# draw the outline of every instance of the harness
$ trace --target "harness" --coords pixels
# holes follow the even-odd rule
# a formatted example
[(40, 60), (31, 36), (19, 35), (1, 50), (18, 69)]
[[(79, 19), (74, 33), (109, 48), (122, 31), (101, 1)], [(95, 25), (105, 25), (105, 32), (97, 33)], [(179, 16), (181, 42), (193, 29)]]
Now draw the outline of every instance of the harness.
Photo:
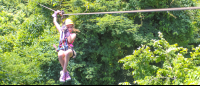
[[(67, 41), (67, 37), (66, 39), (65, 38), (65, 34), (64, 30), (60, 30), (62, 31), (62, 34), (60, 34), (60, 38), (59, 45), (57, 51), (58, 53), (60, 49), (61, 50), (64, 50), (65, 51), (69, 49), (72, 49), (73, 52), (73, 56), (71, 57), (75, 58), (76, 56), (76, 54), (75, 50), (73, 50), (74, 49), (70, 46), (69, 45)], [(62, 17), (61, 16), (61, 21), (62, 23), (62, 19), (66, 17), (64, 15), (63, 17), (64, 11), (63, 9), (60, 14)], [(55, 12), (56, 11), (52, 9), (38, 3), (40, 5), (50, 10)], [(63, 22), (62, 29), (67, 28), (66, 27), (65, 24), (64, 26), (65, 22)], [(64, 40), (62, 43), (62, 39), (64, 39), (66, 40)], [(68, 29), (66, 29), (66, 30), (67, 30)], [(70, 34), (69, 33), (69, 35), (70, 35)], [(71, 43), (70, 42), (70, 44), (71, 44)], [(56, 46), (55, 47), (56, 49)]]
[[(67, 40), (67, 38), (65, 36), (65, 31), (63, 30), (61, 30), (60, 39), (58, 47), (58, 52), (60, 50), (64, 50), (64, 51), (68, 50), (69, 46)], [(62, 29), (67, 28), (65, 26), (62, 26)], [(69, 31), (67, 29), (65, 30)], [(64, 40), (64, 41), (61, 40), (65, 39)]]
[[(60, 50), (64, 50), (65, 51), (69, 49), (73, 49), (72, 48), (69, 44), (67, 40), (67, 37), (70, 36), (70, 33), (69, 33), (67, 28), (65, 24), (65, 21), (64, 21), (61, 28), (60, 39), (58, 47), (57, 52)], [(62, 17), (61, 20), (62, 22)], [(65, 41), (62, 41), (63, 40)]]

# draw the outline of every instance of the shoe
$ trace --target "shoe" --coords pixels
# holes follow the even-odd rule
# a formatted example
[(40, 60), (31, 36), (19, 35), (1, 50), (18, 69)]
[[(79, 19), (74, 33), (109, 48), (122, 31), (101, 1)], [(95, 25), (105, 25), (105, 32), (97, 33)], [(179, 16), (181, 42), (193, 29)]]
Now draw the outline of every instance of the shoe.
[(63, 72), (62, 69), (60, 72), (60, 77)]
[(64, 71), (60, 71), (60, 76), (59, 81), (61, 82), (65, 82), (66, 75), (67, 74), (62, 72)]
[(69, 72), (64, 73), (66, 74), (66, 81), (71, 80), (71, 78), (69, 74)]

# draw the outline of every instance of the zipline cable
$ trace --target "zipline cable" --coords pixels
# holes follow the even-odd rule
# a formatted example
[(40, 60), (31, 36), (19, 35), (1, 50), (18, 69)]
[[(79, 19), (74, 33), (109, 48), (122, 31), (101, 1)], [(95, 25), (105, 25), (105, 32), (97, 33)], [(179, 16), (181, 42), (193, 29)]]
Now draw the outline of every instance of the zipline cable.
[[(139, 10), (125, 11), (119, 11), (105, 12), (99, 12), (85, 13), (80, 13), (66, 14), (62, 14), (65, 15), (85, 15), (100, 14), (107, 14), (122, 13), (131, 13), (146, 12), (154, 12), (169, 11), (174, 11), (183, 10), (187, 10), (200, 9), (200, 7), (184, 7), (180, 8), (168, 8), (154, 9)], [(52, 9), (38, 3), (39, 5), (48, 9), (52, 11), (56, 11)]]
[(62, 14), (65, 15), (86, 15), (99, 14), (108, 14), (121, 13), (132, 13), (145, 12), (154, 12), (167, 11), (172, 11), (185, 10), (199, 9), (200, 9), (200, 7), (185, 7), (183, 8), (167, 8), (157, 9), (153, 9), (139, 10), (125, 11), (120, 11), (106, 12), (100, 12), (86, 13), (80, 13), (66, 14)]
[[(66, 18), (65, 17), (64, 15), (63, 17), (64, 11), (63, 9), (61, 12), (62, 13), (58, 13), (62, 15), (61, 17), (61, 21), (62, 23), (62, 19)], [(56, 11), (52, 9), (41, 4), (37, 3), (38, 4), (41, 6), (46, 8), (52, 11)]]
[(52, 9), (43, 5), (38, 3), (39, 5), (48, 9), (52, 11), (56, 11)]

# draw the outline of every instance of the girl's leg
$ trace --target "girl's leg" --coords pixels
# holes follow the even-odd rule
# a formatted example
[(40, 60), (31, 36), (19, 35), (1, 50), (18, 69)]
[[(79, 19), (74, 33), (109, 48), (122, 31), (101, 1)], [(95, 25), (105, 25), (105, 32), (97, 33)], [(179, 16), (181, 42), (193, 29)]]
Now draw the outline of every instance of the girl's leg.
[[(64, 51), (60, 50), (58, 53), (58, 58), (60, 63), (62, 67), (63, 69), (64, 67), (64, 63), (65, 59), (64, 58), (65, 56)], [(59, 77), (60, 82), (65, 82), (65, 78), (66, 80), (65, 75), (64, 71), (60, 71), (60, 79)]]
[(64, 55), (65, 57), (64, 51), (60, 50), (58, 53), (58, 58), (60, 63), (63, 69), (64, 65)]
[(67, 72), (67, 68), (66, 70), (70, 57), (74, 56), (73, 55), (73, 51), (71, 49), (67, 49), (69, 50), (65, 51), (64, 63), (63, 70), (64, 73)]

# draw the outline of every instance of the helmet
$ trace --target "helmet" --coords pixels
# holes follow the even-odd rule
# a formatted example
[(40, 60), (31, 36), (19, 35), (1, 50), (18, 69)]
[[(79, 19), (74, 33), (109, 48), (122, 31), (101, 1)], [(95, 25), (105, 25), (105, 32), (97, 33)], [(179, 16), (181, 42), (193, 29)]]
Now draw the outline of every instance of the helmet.
[(73, 21), (70, 19), (66, 19), (65, 21), (65, 25), (73, 24)]

